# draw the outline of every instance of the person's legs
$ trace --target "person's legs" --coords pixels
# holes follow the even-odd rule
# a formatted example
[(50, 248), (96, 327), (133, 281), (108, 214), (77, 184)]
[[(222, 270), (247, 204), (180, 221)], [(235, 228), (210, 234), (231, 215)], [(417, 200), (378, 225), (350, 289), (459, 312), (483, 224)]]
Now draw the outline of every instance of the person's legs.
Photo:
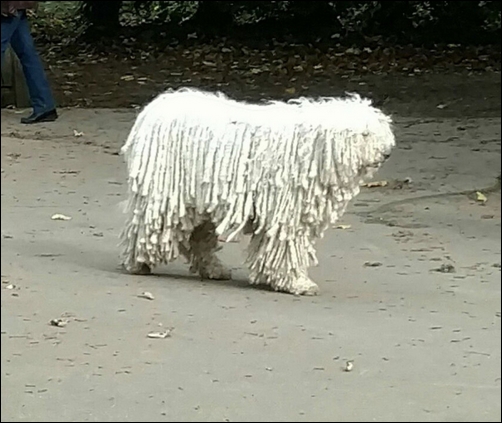
[(2, 67), (4, 63), (5, 53), (8, 47), (11, 42), (12, 37), (18, 26), (20, 21), (19, 17), (6, 17), (2, 16), (1, 19), (1, 61)]
[(42, 63), (35, 46), (26, 16), (25, 12), (20, 12), (17, 28), (13, 33), (11, 39), (11, 46), (18, 57), (22, 65), (33, 108), (33, 115), (29, 118), (24, 119), (22, 123), (34, 123), (40, 121), (56, 120), (57, 116), (55, 112), (55, 105), (49, 83)]

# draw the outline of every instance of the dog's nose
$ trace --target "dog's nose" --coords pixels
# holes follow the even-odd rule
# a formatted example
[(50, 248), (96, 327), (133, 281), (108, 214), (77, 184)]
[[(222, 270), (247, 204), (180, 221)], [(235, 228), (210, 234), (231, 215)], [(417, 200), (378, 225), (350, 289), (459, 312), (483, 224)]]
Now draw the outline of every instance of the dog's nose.
[(388, 160), (391, 156), (390, 154), (384, 154), (383, 156), (384, 160)]

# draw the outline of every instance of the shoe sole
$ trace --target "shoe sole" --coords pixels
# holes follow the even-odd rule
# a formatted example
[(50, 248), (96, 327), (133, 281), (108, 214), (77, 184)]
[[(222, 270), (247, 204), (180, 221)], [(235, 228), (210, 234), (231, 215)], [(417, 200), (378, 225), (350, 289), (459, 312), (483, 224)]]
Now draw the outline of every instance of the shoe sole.
[(24, 124), (31, 124), (44, 123), (53, 122), (57, 120), (58, 118), (56, 117), (52, 117), (54, 118), (45, 118), (37, 120), (31, 121), (25, 121), (21, 120), (21, 123)]

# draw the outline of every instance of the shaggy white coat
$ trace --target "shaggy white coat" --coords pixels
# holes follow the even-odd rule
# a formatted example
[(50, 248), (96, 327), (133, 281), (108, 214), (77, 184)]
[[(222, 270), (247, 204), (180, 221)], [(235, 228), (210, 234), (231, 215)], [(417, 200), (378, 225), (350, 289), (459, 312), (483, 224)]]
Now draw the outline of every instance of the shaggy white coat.
[(216, 256), (219, 235), (227, 235), (227, 242), (240, 233), (252, 234), (247, 260), (251, 284), (266, 284), (277, 290), (297, 294), (312, 294), (317, 292), (317, 285), (309, 279), (307, 272), (309, 265), (317, 263), (314, 247), (315, 240), (343, 214), (349, 201), (359, 192), (361, 182), (372, 175), (390, 154), (395, 141), (391, 126), (391, 119), (356, 95), (346, 98), (303, 99), (255, 105), (234, 101), (223, 95), (187, 89), (161, 94), (144, 108), (138, 117), (122, 150), (127, 164), (129, 191), (126, 225), (122, 234), (124, 268), (131, 273), (147, 273), (155, 266), (173, 261), (181, 254), (191, 262), (191, 270), (205, 278), (226, 279), (231, 276)]

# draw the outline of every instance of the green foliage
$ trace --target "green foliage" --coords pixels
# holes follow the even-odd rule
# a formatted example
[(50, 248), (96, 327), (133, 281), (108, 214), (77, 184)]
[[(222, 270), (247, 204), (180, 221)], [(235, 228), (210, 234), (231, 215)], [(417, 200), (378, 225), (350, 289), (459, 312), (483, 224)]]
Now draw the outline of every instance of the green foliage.
[[(42, 2), (38, 26), (46, 24), (45, 34), (60, 33), (65, 29), (72, 30), (87, 28), (89, 32), (101, 32), (113, 35), (123, 28), (161, 27), (178, 33), (182, 32), (202, 34), (216, 32), (223, 36), (248, 33), (250, 37), (260, 34), (275, 37), (292, 36), (300, 39), (306, 36), (340, 40), (381, 36), (400, 43), (496, 43), (500, 41), (501, 19), (501, 1), (495, 1), (281, 1), (137, 1), (120, 1)], [(86, 26), (71, 24), (80, 19)], [(256, 29), (266, 28), (265, 32)]]
[(120, 18), (122, 25), (127, 26), (135, 26), (152, 23), (167, 23), (179, 25), (192, 18), (197, 10), (198, 5), (198, 1), (143, 1), (124, 1)]
[(71, 33), (73, 38), (77, 37), (80, 33), (77, 23), (77, 17), (79, 6), (79, 2), (71, 1), (48, 1), (41, 3), (37, 13), (37, 18), (31, 20), (32, 31), (39, 41), (50, 43), (51, 42), (60, 42)]

